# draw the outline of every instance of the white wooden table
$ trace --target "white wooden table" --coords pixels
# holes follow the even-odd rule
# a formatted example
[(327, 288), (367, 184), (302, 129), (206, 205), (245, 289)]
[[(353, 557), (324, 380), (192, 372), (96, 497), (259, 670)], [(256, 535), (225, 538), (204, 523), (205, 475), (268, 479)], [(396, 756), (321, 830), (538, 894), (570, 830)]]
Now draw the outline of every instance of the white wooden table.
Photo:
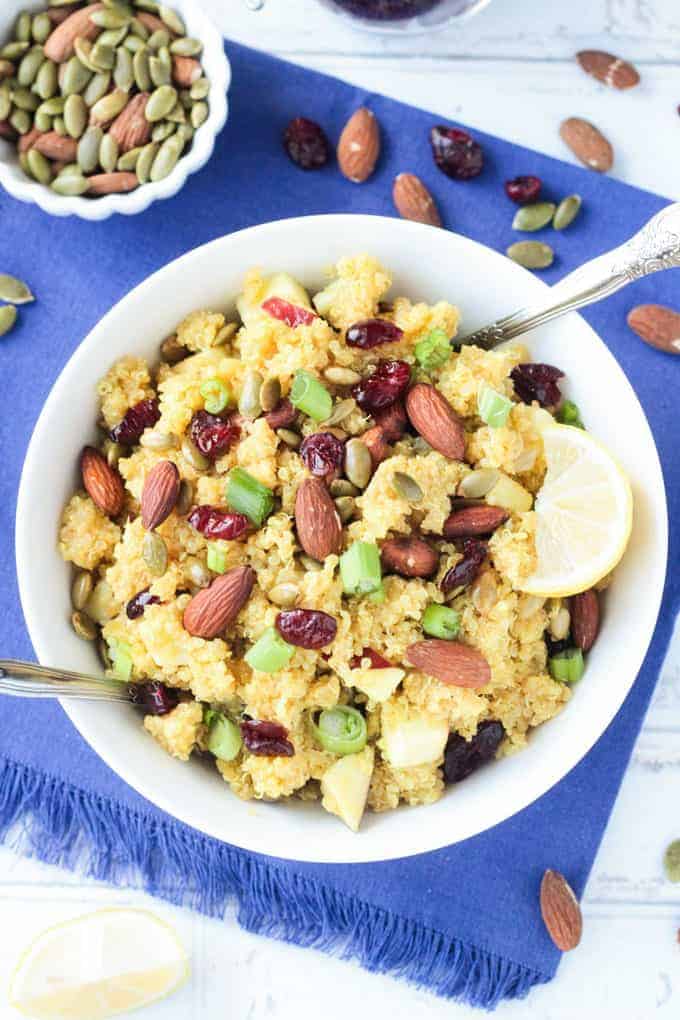
[[(680, 199), (680, 116), (680, 76), (677, 69), (680, 9), (676, 0), (551, 0), (498, 0), (467, 24), (427, 37), (387, 40), (349, 30), (310, 0), (268, 0), (266, 10), (250, 15), (237, 0), (205, 0), (205, 6), (231, 38), (268, 50), (561, 157), (567, 156), (556, 130), (563, 117), (581, 114), (600, 124), (618, 153), (614, 173), (630, 183)], [(565, 959), (555, 982), (535, 990), (528, 1002), (501, 1007), (498, 1015), (515, 1020), (531, 1015), (534, 1020), (640, 1020), (676, 1018), (680, 1007), (680, 888), (664, 882), (660, 860), (667, 842), (680, 835), (680, 636), (678, 632), (584, 898), (585, 929), (581, 948)], [(140, 895), (77, 879), (65, 872), (23, 860), (0, 850), (0, 1020), (12, 1019), (3, 990), (20, 948), (45, 926), (100, 906), (145, 905), (177, 926), (193, 957), (194, 980), (178, 996), (146, 1012), (148, 1020), (206, 1020), (216, 1016), (237, 1020), (330, 1020), (391, 1016), (392, 1020), (460, 1020), (474, 1012), (327, 956), (242, 933), (231, 916), (224, 922), (211, 921)], [(580, 48), (604, 48), (635, 61), (642, 74), (642, 86), (627, 95), (608, 91), (582, 74), (571, 57)]]

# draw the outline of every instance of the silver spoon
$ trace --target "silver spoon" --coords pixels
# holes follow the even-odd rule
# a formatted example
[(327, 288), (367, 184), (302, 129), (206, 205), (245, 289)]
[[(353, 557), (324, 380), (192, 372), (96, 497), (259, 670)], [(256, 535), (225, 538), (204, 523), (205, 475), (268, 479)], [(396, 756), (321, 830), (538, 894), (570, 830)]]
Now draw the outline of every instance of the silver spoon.
[(93, 676), (68, 670), (62, 670), (14, 660), (0, 660), (0, 694), (4, 694), (30, 698), (67, 698), (77, 700), (83, 700), (131, 703), (127, 685), (108, 678)]
[(680, 266), (680, 202), (664, 208), (625, 244), (591, 260), (569, 274), (546, 292), (544, 297), (534, 305), (525, 307), (461, 338), (455, 338), (454, 344), (473, 344), (486, 349), (491, 349), (501, 343), (513, 339), (568, 312), (596, 302), (614, 293), (631, 282), (661, 270)]

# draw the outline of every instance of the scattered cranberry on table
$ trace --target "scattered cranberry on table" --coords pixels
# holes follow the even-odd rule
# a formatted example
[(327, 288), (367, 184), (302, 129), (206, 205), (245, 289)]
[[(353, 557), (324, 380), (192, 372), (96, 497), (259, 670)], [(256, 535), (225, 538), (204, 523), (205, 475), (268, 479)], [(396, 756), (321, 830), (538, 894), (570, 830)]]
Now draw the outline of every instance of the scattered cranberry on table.
[(288, 125), (284, 132), (283, 141), (284, 147), (291, 160), (303, 170), (311, 170), (320, 168), (328, 162), (330, 148), (326, 135), (318, 123), (303, 117), (295, 117)]
[(475, 141), (469, 133), (459, 128), (438, 125), (431, 129), (430, 138), (435, 163), (442, 172), (453, 179), (460, 180), (466, 180), (475, 177), (481, 173), (484, 163), (483, 151), (479, 143)]
[(538, 177), (532, 175), (521, 175), (505, 182), (505, 191), (508, 197), (514, 202), (521, 205), (536, 202), (541, 191), (542, 183)]

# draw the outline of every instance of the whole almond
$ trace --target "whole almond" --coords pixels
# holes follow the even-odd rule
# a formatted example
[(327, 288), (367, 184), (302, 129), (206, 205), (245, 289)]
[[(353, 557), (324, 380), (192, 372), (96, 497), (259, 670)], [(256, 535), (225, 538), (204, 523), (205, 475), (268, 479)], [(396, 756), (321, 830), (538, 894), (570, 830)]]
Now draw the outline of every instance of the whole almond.
[(322, 561), (331, 554), (338, 554), (342, 547), (342, 524), (333, 500), (324, 482), (317, 478), (307, 478), (302, 482), (297, 491), (295, 505), (295, 520), (298, 539), (305, 553), (314, 559)]
[(375, 425), (360, 435), (361, 441), (369, 450), (374, 468), (385, 459), (389, 451), (389, 447), (383, 426)]
[(136, 10), (135, 13), (136, 18), (152, 33), (158, 30), (166, 31), (171, 37), (175, 37), (176, 33), (160, 18), (152, 13), (144, 11)]
[(664, 306), (654, 304), (638, 305), (630, 311), (627, 318), (628, 325), (642, 339), (647, 343), (656, 348), (671, 354), (680, 354), (680, 314)]
[(33, 141), (31, 146), (48, 158), (68, 163), (75, 162), (77, 157), (77, 148), (78, 144), (77, 140), (67, 136), (61, 136), (55, 131), (50, 131), (42, 134)]
[(149, 96), (148, 92), (140, 92), (132, 97), (121, 112), (110, 125), (109, 132), (117, 141), (120, 152), (124, 153), (132, 149), (145, 145), (151, 137), (151, 123), (145, 118), (145, 109)]
[(412, 536), (389, 539), (384, 542), (381, 549), (381, 558), (384, 570), (389, 573), (396, 573), (404, 577), (413, 578), (422, 578), (429, 577), (436, 572), (439, 561), (438, 553), (426, 542), (416, 536)]
[(338, 164), (343, 175), (354, 183), (361, 183), (367, 180), (373, 172), (380, 153), (380, 129), (374, 114), (367, 108), (361, 107), (354, 113), (345, 126), (340, 137), (337, 150)]
[(406, 410), (412, 425), (431, 447), (450, 459), (462, 461), (465, 450), (465, 434), (462, 424), (444, 396), (431, 384), (420, 382), (411, 387), (406, 398)]
[(28, 152), (37, 140), (43, 133), (34, 127), (19, 138), (18, 147), (19, 154)]
[(469, 688), (477, 688), (485, 686), (491, 678), (491, 672), (487, 660), (477, 649), (460, 642), (443, 639), (432, 638), (417, 642), (408, 647), (406, 651), (406, 658), (410, 665), (448, 685)]
[(573, 891), (562, 874), (550, 869), (545, 871), (541, 882), (540, 893), (540, 908), (545, 925), (552, 940), (559, 950), (565, 952), (574, 949), (580, 942), (582, 931), (582, 917), (580, 907)]
[(182, 88), (189, 88), (202, 74), (202, 68), (200, 62), (194, 58), (182, 56), (173, 55), (172, 60), (172, 78), (175, 83)]
[(54, 26), (60, 24), (68, 18), (74, 11), (78, 9), (78, 3), (73, 3), (75, 4), (56, 7), (49, 7), (45, 13)]
[(116, 516), (121, 512), (124, 501), (124, 487), (121, 477), (117, 471), (111, 467), (102, 453), (95, 448), (87, 446), (82, 452), (80, 463), (83, 485), (89, 495), (97, 507), (105, 514), (112, 517)]
[(408, 419), (404, 403), (401, 399), (384, 409), (376, 410), (373, 414), (374, 420), (381, 427), (388, 442), (395, 442), (402, 437), (408, 424)]
[(176, 505), (181, 482), (178, 470), (174, 463), (166, 459), (156, 464), (147, 475), (145, 479), (141, 497), (141, 514), (143, 526), (148, 530), (153, 530), (165, 521)]
[(135, 173), (118, 171), (116, 172), (98, 174), (86, 177), (89, 185), (88, 194), (101, 195), (128, 192), (135, 189), (138, 185), (138, 179)]
[(214, 580), (209, 587), (198, 592), (186, 606), (183, 617), (184, 628), (193, 636), (208, 639), (215, 638), (233, 623), (250, 596), (256, 577), (254, 570), (249, 566), (239, 566), (228, 571)]
[(438, 227), (442, 225), (438, 210), (432, 196), (427, 188), (416, 175), (408, 173), (401, 173), (395, 179), (393, 187), (393, 201), (400, 215), (405, 219)]
[(594, 588), (572, 597), (570, 601), (571, 628), (574, 644), (584, 652), (590, 651), (599, 632), (600, 620), (600, 613), (599, 596)]
[(640, 75), (634, 66), (628, 62), (609, 53), (597, 50), (584, 50), (575, 54), (578, 62), (583, 70), (604, 84), (619, 90), (623, 90), (633, 87), (639, 83)]
[(74, 11), (58, 25), (49, 36), (43, 47), (44, 56), (49, 59), (59, 64), (69, 59), (74, 53), (74, 45), (76, 38), (91, 40), (97, 36), (101, 29), (91, 21), (90, 15), (103, 7), (103, 3), (95, 3)]
[(443, 534), (445, 538), (452, 539), (490, 534), (509, 519), (509, 513), (501, 507), (486, 505), (472, 505), (453, 512), (446, 520), (443, 527)]
[(17, 130), (6, 120), (0, 120), (0, 137), (13, 141), (17, 138)]
[(598, 172), (606, 172), (611, 169), (614, 161), (614, 153), (611, 145), (601, 132), (591, 123), (581, 118), (574, 117), (564, 120), (560, 127), (560, 134), (563, 140), (569, 147), (577, 158), (586, 166)]

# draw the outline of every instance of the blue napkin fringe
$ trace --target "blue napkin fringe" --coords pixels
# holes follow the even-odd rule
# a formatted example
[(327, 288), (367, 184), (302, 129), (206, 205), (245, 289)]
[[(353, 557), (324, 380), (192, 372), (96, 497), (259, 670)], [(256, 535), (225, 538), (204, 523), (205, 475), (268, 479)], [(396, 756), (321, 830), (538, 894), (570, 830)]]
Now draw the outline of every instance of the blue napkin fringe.
[(0, 766), (0, 843), (25, 856), (72, 870), (97, 880), (138, 888), (174, 904), (220, 918), (235, 901), (239, 925), (250, 931), (357, 961), (368, 971), (393, 974), (443, 996), (491, 1010), (504, 998), (523, 998), (534, 985), (549, 980), (545, 975), (357, 899), (344, 896), (310, 878), (276, 867), (271, 860), (240, 854), (227, 845), (207, 839), (194, 830), (154, 821), (106, 797), (98, 797), (37, 769), (4, 758)]

